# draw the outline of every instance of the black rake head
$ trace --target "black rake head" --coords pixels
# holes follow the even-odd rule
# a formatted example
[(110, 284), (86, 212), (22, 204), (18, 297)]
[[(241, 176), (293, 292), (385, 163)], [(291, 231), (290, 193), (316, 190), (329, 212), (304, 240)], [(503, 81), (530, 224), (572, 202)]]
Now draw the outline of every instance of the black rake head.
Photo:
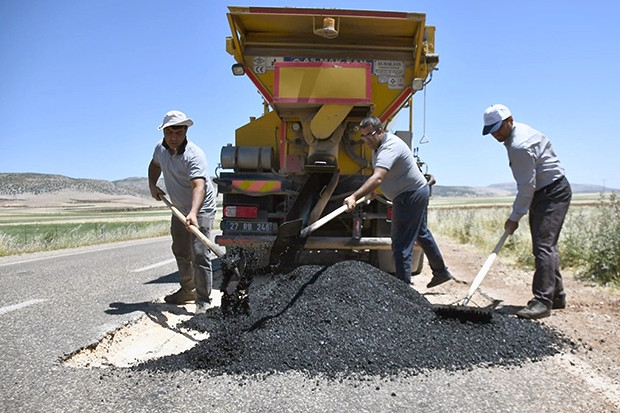
[(468, 321), (478, 323), (487, 323), (491, 322), (493, 312), (493, 308), (472, 307), (461, 305), (433, 305), (433, 310), (439, 317), (446, 318), (457, 319), (464, 323)]

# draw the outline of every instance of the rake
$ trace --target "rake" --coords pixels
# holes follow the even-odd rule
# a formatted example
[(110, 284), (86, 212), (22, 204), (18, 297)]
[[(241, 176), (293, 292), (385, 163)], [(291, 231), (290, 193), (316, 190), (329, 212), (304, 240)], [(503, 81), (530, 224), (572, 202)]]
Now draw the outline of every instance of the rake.
[(498, 300), (486, 307), (472, 307), (467, 305), (487, 274), (499, 251), (510, 234), (506, 229), (499, 241), (472, 282), (467, 296), (457, 305), (433, 305), (433, 309), (437, 315), (443, 318), (456, 318), (463, 322), (468, 321), (486, 323), (491, 321), (493, 312), (498, 303)]

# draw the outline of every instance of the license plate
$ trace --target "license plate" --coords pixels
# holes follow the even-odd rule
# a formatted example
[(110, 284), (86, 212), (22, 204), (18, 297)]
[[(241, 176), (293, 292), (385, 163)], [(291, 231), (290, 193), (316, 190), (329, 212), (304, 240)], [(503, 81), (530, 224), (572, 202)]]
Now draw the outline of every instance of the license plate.
[(277, 232), (277, 227), (276, 223), (270, 222), (257, 222), (235, 221), (225, 221), (225, 226), (227, 233), (252, 233), (269, 234), (273, 234)]

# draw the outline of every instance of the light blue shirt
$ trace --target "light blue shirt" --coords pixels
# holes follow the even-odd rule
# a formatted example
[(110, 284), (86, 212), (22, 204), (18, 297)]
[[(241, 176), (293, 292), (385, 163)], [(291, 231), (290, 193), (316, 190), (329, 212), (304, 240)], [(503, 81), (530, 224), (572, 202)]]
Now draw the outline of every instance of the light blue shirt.
[(514, 178), (517, 184), (517, 193), (509, 219), (518, 222), (528, 211), (535, 191), (541, 189), (564, 176), (565, 172), (548, 138), (540, 132), (523, 123), (514, 122), (512, 134), (504, 143), (508, 153), (509, 163)]
[(373, 167), (381, 167), (388, 171), (380, 186), (381, 191), (385, 194), (388, 199), (393, 200), (400, 194), (404, 192), (416, 190), (426, 185), (427, 181), (418, 166), (411, 150), (404, 141), (397, 136), (386, 132), (378, 149), (373, 152)]

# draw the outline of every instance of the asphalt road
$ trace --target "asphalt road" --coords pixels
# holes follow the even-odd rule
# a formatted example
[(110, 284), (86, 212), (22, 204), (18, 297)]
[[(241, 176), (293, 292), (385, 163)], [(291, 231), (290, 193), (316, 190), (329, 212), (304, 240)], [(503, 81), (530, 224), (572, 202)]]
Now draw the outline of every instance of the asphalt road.
[(207, 372), (185, 368), (167, 372), (113, 368), (78, 369), (63, 366), (60, 361), (68, 355), (98, 341), (106, 334), (156, 308), (153, 302), (176, 288), (178, 277), (170, 250), (170, 240), (166, 237), (149, 240), (129, 242), (55, 252), (0, 258), (0, 412), (60, 412), (109, 411), (154, 412), (184, 411), (259, 412), (304, 411), (407, 412), (411, 411), (480, 412), (564, 411), (593, 412), (614, 411), (615, 406), (595, 392), (588, 390), (580, 378), (568, 373), (569, 359), (561, 356), (528, 362), (517, 368), (482, 366), (466, 371), (432, 371), (412, 377), (353, 377), (339, 381), (307, 377), (301, 370), (259, 378), (245, 377), (209, 376)]

